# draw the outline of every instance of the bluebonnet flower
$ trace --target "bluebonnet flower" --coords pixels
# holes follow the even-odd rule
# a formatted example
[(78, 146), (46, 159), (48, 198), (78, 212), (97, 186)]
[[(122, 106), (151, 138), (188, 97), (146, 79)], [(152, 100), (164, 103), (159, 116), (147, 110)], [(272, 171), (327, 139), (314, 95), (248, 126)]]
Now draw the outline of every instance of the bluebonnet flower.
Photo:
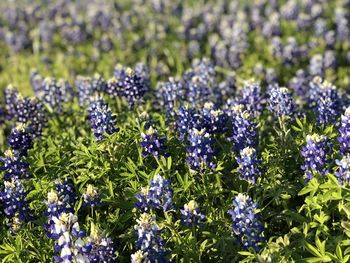
[(270, 96), (268, 100), (268, 105), (269, 103), (268, 109), (273, 112), (276, 117), (290, 117), (294, 114), (295, 110), (295, 107), (291, 92), (286, 88), (285, 87), (281, 87), (277, 86), (273, 86), (269, 91)]
[(197, 202), (193, 200), (192, 199), (189, 203), (184, 205), (184, 209), (182, 209), (180, 210), (182, 215), (181, 224), (191, 227), (194, 223), (194, 225), (202, 226), (205, 220), (206, 220), (206, 216), (200, 211), (199, 206)]
[(236, 90), (236, 76), (233, 74), (229, 74), (231, 75), (227, 75), (224, 81), (220, 82), (218, 85), (214, 86), (214, 90), (213, 90), (215, 98), (215, 102), (219, 105), (223, 105), (227, 100), (234, 97)]
[(164, 108), (166, 113), (168, 117), (175, 117), (175, 108), (176, 102), (180, 101), (182, 98), (182, 90), (181, 82), (177, 81), (176, 81), (172, 78), (170, 78), (168, 82), (162, 83), (158, 87), (156, 95), (159, 100), (160, 106)]
[(85, 231), (81, 230), (80, 229), (77, 216), (71, 213), (62, 213), (58, 216), (53, 216), (52, 220), (54, 225), (52, 226), (53, 232), (51, 238), (56, 241), (54, 248), (55, 252), (59, 255), (54, 256), (55, 262), (87, 262), (86, 258), (82, 252), (83, 247), (84, 243), (82, 239), (85, 235)]
[(8, 225), (9, 225), (12, 231), (16, 232), (22, 221), (23, 222), (28, 222), (33, 219), (32, 212), (29, 206), (29, 202), (27, 198), (28, 191), (25, 190), (19, 179), (13, 179), (9, 181), (4, 181), (4, 190), (0, 192), (0, 200), (2, 201), (2, 205), (4, 209), (4, 213), (9, 221)]
[(79, 75), (75, 81), (75, 86), (77, 87), (78, 93), (79, 104), (83, 106), (87, 105), (90, 101), (91, 96), (93, 96), (94, 91), (92, 86), (91, 79), (87, 77), (80, 76)]
[(320, 78), (316, 77), (310, 84), (309, 100), (311, 109), (313, 109), (316, 114), (316, 118), (319, 124), (331, 124), (335, 122), (336, 118), (340, 116), (341, 109), (342, 103), (340, 96), (335, 86), (330, 83), (325, 81), (323, 83)]
[(304, 171), (306, 179), (304, 180), (308, 181), (313, 178), (315, 174), (319, 174), (324, 175), (328, 172), (325, 166), (328, 161), (327, 158), (327, 154), (329, 146), (330, 146), (327, 138), (322, 135), (315, 134), (311, 135), (307, 135), (306, 140), (307, 145), (302, 147), (301, 155), (304, 157), (304, 163), (301, 167)]
[(139, 62), (135, 64), (134, 69), (135, 74), (141, 78), (142, 85), (144, 86), (146, 90), (149, 90), (150, 88), (150, 74), (149, 69), (144, 63), (140, 62)]
[(143, 253), (147, 253), (147, 258), (148, 256), (150, 262), (169, 262), (166, 258), (167, 253), (165, 249), (165, 243), (161, 236), (164, 231), (160, 229), (155, 220), (155, 216), (145, 213), (143, 213), (137, 221), (137, 225), (135, 226), (135, 230), (137, 234), (137, 240), (136, 245)]
[(342, 155), (344, 155), (348, 153), (350, 153), (350, 107), (348, 107), (345, 111), (344, 115), (341, 116), (341, 121), (339, 131), (339, 135), (341, 135), (337, 138), (340, 146), (340, 151)]
[(50, 106), (51, 109), (59, 113), (61, 111), (63, 107), (62, 103), (68, 101), (72, 98), (72, 89), (68, 83), (62, 80), (60, 81), (59, 82), (52, 78), (46, 77), (42, 82), (40, 86), (36, 92), (37, 96), (45, 103)]
[(179, 109), (177, 113), (176, 124), (177, 130), (179, 134), (179, 139), (180, 141), (184, 141), (188, 133), (188, 131), (194, 127), (198, 127), (197, 126), (199, 122), (199, 115), (195, 108), (182, 105)]
[(89, 237), (87, 237), (87, 239), (82, 249), (82, 251), (84, 256), (87, 260), (87, 262), (107, 262), (111, 263), (118, 262), (116, 261), (115, 250), (114, 245), (111, 239), (106, 237), (104, 233), (102, 233), (92, 224), (91, 232)]
[(262, 174), (261, 170), (259, 166), (261, 162), (258, 158), (257, 153), (255, 149), (250, 147), (246, 147), (240, 151), (240, 157), (236, 157), (237, 162), (239, 166), (240, 179), (249, 181), (250, 182), (254, 184), (255, 184), (258, 177)]
[(17, 90), (12, 85), (8, 85), (4, 91), (5, 105), (6, 116), (8, 120), (9, 120), (13, 119), (16, 115), (16, 111), (17, 97), (19, 94)]
[(20, 154), (24, 155), (26, 154), (28, 149), (32, 148), (32, 138), (28, 131), (28, 130), (25, 125), (21, 124), (19, 124), (14, 128), (12, 129), (11, 133), (8, 138), (8, 143), (10, 147), (14, 150), (18, 151)]
[(187, 157), (186, 161), (190, 166), (191, 170), (199, 172), (207, 168), (212, 169), (216, 168), (216, 163), (214, 163), (214, 155), (215, 157), (213, 146), (214, 148), (214, 141), (209, 133), (205, 129), (199, 130), (193, 127), (189, 132), (187, 139), (190, 145), (187, 147)]
[(152, 155), (157, 158), (160, 156), (166, 156), (165, 147), (166, 137), (164, 136), (160, 137), (157, 132), (158, 131), (151, 126), (145, 131), (147, 132), (141, 134), (142, 141), (138, 144), (143, 148), (142, 155), (145, 157), (149, 155)]
[(163, 211), (169, 211), (173, 206), (172, 202), (173, 194), (173, 190), (171, 187), (171, 181), (166, 179), (158, 174), (157, 173), (151, 181), (148, 188), (141, 188), (141, 192), (136, 195), (137, 202), (135, 207), (143, 212), (148, 212), (152, 208), (163, 209)]
[(131, 69), (130, 68), (126, 70), (126, 75), (122, 82), (122, 86), (123, 88), (122, 92), (122, 96), (125, 97), (131, 106), (140, 101), (144, 96), (148, 90), (148, 88), (145, 84), (142, 78), (138, 75)]
[(70, 182), (66, 178), (64, 182), (57, 181), (56, 184), (55, 190), (51, 190), (48, 194), (47, 204), (48, 210), (43, 214), (48, 217), (48, 223), (43, 226), (47, 232), (47, 236), (51, 238), (55, 233), (55, 229), (53, 229), (55, 225), (53, 219), (55, 217), (59, 217), (63, 213), (74, 213), (74, 206), (76, 199), (76, 194)]
[(143, 250), (138, 250), (138, 251), (131, 255), (131, 263), (149, 263), (150, 261), (148, 257), (148, 253), (146, 252), (141, 251)]
[(257, 83), (250, 82), (246, 82), (244, 87), (242, 90), (238, 100), (239, 104), (240, 104), (244, 105), (246, 109), (251, 115), (252, 116), (257, 117), (261, 115), (265, 102), (264, 96), (263, 96), (260, 85)]
[(208, 100), (210, 93), (208, 85), (208, 83), (204, 81), (201, 77), (202, 76), (194, 75), (190, 80), (190, 81), (185, 82), (184, 86), (187, 88), (186, 95), (187, 101), (194, 106), (204, 102)]
[(234, 209), (229, 210), (230, 215), (231, 214), (233, 222), (232, 226), (233, 234), (237, 236), (241, 245), (246, 249), (251, 248), (257, 251), (260, 250), (259, 243), (265, 240), (262, 235), (263, 228), (263, 224), (259, 220), (260, 214), (255, 210), (258, 208), (258, 204), (253, 202), (249, 196), (239, 193), (233, 201)]
[(122, 80), (126, 77), (127, 73), (126, 74), (127, 69), (128, 68), (126, 68), (122, 65), (121, 64), (117, 64), (114, 69), (113, 74), (114, 77), (118, 80)]
[(323, 76), (324, 72), (324, 65), (323, 56), (319, 54), (316, 54), (312, 56), (310, 60), (309, 71), (310, 75), (315, 76)]
[(186, 101), (193, 105), (197, 105), (202, 103), (208, 101), (208, 99), (211, 94), (211, 89), (214, 85), (215, 77), (215, 70), (213, 65), (207, 59), (203, 59), (199, 61), (195, 60), (192, 64), (192, 68), (185, 73), (182, 80), (182, 85), (185, 89), (184, 93)]
[(337, 65), (337, 59), (334, 51), (332, 50), (326, 50), (324, 54), (323, 60), (324, 64), (324, 69), (335, 69)]
[(29, 164), (23, 160), (23, 157), (16, 151), (11, 150), (7, 150), (6, 152), (5, 150), (5, 157), (0, 157), (0, 160), (3, 164), (4, 165), (0, 168), (5, 172), (3, 177), (7, 180), (16, 179), (26, 179), (30, 178), (30, 175), (28, 171)]
[(242, 105), (235, 105), (230, 108), (232, 119), (232, 136), (229, 138), (233, 143), (236, 151), (239, 152), (243, 149), (249, 146), (254, 148), (257, 143), (257, 138), (256, 125), (250, 118), (250, 114), (246, 111)]
[(90, 125), (94, 132), (94, 134), (96, 141), (100, 141), (104, 138), (104, 134), (106, 133), (110, 135), (119, 130), (115, 127), (116, 123), (116, 115), (113, 115), (110, 108), (108, 106), (102, 99), (97, 98), (90, 103), (89, 108), (89, 121)]
[(58, 181), (57, 180), (55, 189), (57, 193), (59, 199), (61, 203), (61, 211), (64, 212), (74, 212), (74, 205), (77, 198), (75, 190), (73, 185), (69, 179), (65, 178), (66, 179), (62, 182), (63, 181)]
[(96, 72), (91, 80), (91, 87), (93, 92), (98, 93), (103, 93), (107, 92), (107, 83), (103, 77), (99, 74), (97, 73)]
[(90, 184), (88, 184), (86, 190), (84, 194), (83, 192), (83, 205), (89, 207), (95, 207), (100, 205), (101, 203), (101, 201), (97, 188)]
[(26, 124), (33, 138), (41, 137), (41, 133), (47, 122), (47, 117), (45, 113), (44, 107), (42, 103), (35, 99), (31, 99), (27, 97), (23, 97), (17, 90), (10, 86), (5, 90), (5, 99), (6, 105), (5, 107), (7, 119), (14, 120), (19, 123)]
[(201, 112), (201, 118), (200, 123), (199, 125), (203, 128), (204, 128), (211, 134), (220, 133), (226, 130), (226, 126), (227, 122), (228, 119), (226, 115), (222, 110), (214, 108), (214, 104), (212, 102), (209, 102), (205, 103), (203, 108)]
[(107, 81), (107, 94), (114, 98), (121, 97), (122, 97), (123, 93), (123, 89), (122, 82), (121, 80), (116, 78), (117, 77), (113, 77)]
[(342, 185), (350, 183), (350, 155), (348, 154), (347, 154), (343, 156), (341, 160), (337, 160), (335, 161), (338, 167), (338, 169), (335, 173), (335, 175), (337, 178), (340, 185)]
[(297, 96), (299, 96), (305, 99), (308, 91), (308, 86), (309, 78), (307, 74), (304, 70), (300, 69), (296, 72), (296, 76), (292, 78), (289, 84), (289, 86)]

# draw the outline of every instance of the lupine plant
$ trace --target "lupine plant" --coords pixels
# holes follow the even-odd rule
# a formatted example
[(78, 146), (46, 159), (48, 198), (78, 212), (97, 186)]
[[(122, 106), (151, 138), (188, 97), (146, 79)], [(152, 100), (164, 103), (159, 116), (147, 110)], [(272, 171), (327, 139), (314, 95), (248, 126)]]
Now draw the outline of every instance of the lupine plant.
[(341, 263), (350, 262), (350, 107), (350, 6), (348, 0), (327, 1), (289, 0), (230, 1), (226, 0), (120, 1), (100, 0), (78, 1), (56, 0), (0, 1), (0, 235), (0, 262), (107, 262), (157, 263), (162, 262), (332, 262)]

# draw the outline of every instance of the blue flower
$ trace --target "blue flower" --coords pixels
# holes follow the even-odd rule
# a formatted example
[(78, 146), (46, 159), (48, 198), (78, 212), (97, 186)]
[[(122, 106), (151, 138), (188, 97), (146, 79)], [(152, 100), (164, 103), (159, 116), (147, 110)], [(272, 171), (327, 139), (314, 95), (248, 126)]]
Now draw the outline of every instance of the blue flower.
[(258, 83), (246, 82), (244, 88), (243, 88), (238, 100), (238, 103), (244, 105), (248, 113), (252, 116), (257, 117), (261, 115), (263, 108), (265, 104), (265, 100), (263, 95), (259, 84)]
[(230, 215), (231, 214), (233, 222), (232, 227), (234, 236), (237, 236), (240, 243), (245, 249), (252, 248), (257, 251), (260, 250), (259, 243), (265, 240), (262, 235), (263, 227), (262, 223), (259, 220), (260, 214), (255, 210), (258, 208), (258, 204), (253, 202), (249, 196), (239, 193), (233, 202), (234, 209), (229, 210)]
[(10, 86), (5, 91), (5, 100), (6, 104), (5, 108), (6, 112), (6, 115), (9, 120), (14, 120), (18, 123), (27, 124), (28, 130), (31, 134), (33, 138), (40, 137), (42, 130), (45, 126), (47, 121), (47, 117), (45, 112), (44, 105), (39, 101), (35, 99), (31, 99), (27, 97), (23, 97), (17, 90)]
[(155, 221), (155, 216), (145, 213), (143, 213), (137, 221), (137, 225), (135, 226), (135, 230), (137, 234), (137, 240), (135, 245), (139, 248), (142, 252), (147, 253), (147, 257), (149, 258), (150, 262), (159, 262), (157, 263), (165, 262), (169, 262), (166, 258), (167, 253), (165, 249), (165, 243), (161, 236), (163, 232), (159, 227)]
[(229, 138), (233, 143), (236, 151), (239, 152), (243, 149), (247, 147), (251, 147), (255, 148), (257, 143), (257, 139), (256, 124), (252, 121), (248, 112), (243, 110), (243, 105), (236, 105), (231, 108), (232, 132), (232, 136)]
[(176, 81), (172, 78), (170, 78), (168, 82), (162, 83), (158, 87), (156, 95), (159, 100), (159, 102), (160, 106), (164, 108), (165, 112), (168, 117), (175, 117), (176, 114), (175, 109), (176, 103), (179, 103), (182, 99), (182, 90), (183, 90), (181, 82)]
[(5, 105), (6, 116), (8, 120), (15, 118), (16, 114), (17, 96), (18, 98), (19, 93), (17, 89), (15, 89), (12, 85), (8, 85), (4, 91)]
[(206, 216), (200, 211), (199, 206), (197, 202), (193, 200), (192, 199), (189, 203), (184, 205), (184, 209), (182, 209), (180, 210), (182, 215), (181, 224), (191, 227), (194, 223), (194, 225), (203, 226), (204, 221), (206, 220)]
[(340, 135), (337, 139), (339, 143), (340, 147), (340, 151), (342, 155), (344, 155), (348, 153), (350, 153), (350, 107), (348, 107), (345, 111), (344, 115), (341, 116), (341, 121), (339, 131), (339, 135)]
[(212, 169), (216, 168), (216, 164), (213, 160), (215, 156), (213, 146), (214, 148), (214, 141), (209, 133), (205, 129), (199, 130), (193, 127), (189, 132), (187, 139), (190, 145), (187, 147), (187, 157), (186, 162), (190, 165), (190, 169), (198, 172), (202, 171), (206, 168)]
[(142, 155), (145, 157), (149, 155), (152, 155), (157, 158), (160, 156), (166, 156), (165, 147), (166, 138), (165, 136), (159, 137), (157, 133), (157, 130), (152, 128), (152, 126), (147, 129), (146, 133), (141, 133), (141, 135), (142, 141), (138, 144), (143, 148)]
[(23, 160), (23, 156), (21, 155), (16, 151), (11, 150), (7, 150), (5, 153), (5, 157), (1, 157), (0, 160), (3, 164), (4, 165), (0, 168), (5, 172), (4, 177), (6, 180), (17, 179), (27, 179), (31, 177), (28, 171), (29, 164)]
[(131, 263), (149, 263), (150, 261), (148, 257), (148, 253), (146, 252), (141, 251), (143, 250), (138, 250), (138, 251), (131, 255)]
[(270, 96), (268, 100), (268, 105), (269, 103), (268, 109), (272, 112), (273, 112), (276, 117), (291, 117), (294, 115), (295, 111), (295, 107), (291, 92), (286, 88), (284, 87), (280, 87), (277, 85), (273, 85), (269, 91)]
[(194, 106), (202, 103), (208, 101), (209, 97), (211, 94), (211, 90), (214, 85), (215, 81), (215, 70), (213, 64), (207, 59), (203, 59), (199, 61), (195, 60), (192, 64), (192, 68), (186, 72), (183, 76), (182, 81), (182, 85), (185, 89), (184, 92), (185, 98), (187, 102)]
[(32, 146), (32, 138), (25, 125), (21, 124), (19, 124), (14, 128), (12, 129), (11, 133), (8, 138), (8, 143), (10, 147), (14, 150), (19, 152), (22, 155), (26, 155), (28, 148), (29, 150)]
[(126, 75), (122, 81), (122, 84), (121, 84), (123, 88), (122, 92), (122, 96), (125, 97), (128, 102), (132, 107), (135, 103), (140, 102), (148, 90), (148, 86), (145, 85), (147, 85), (142, 78), (131, 69), (130, 68), (126, 70)]
[(110, 135), (114, 133), (118, 130), (115, 126), (116, 124), (116, 115), (113, 115), (110, 109), (107, 104), (102, 100), (104, 99), (96, 98), (90, 103), (89, 108), (89, 121), (90, 125), (94, 132), (94, 134), (96, 141), (100, 141), (104, 138), (104, 134), (106, 133)]
[(340, 185), (348, 184), (350, 181), (350, 155), (348, 154), (344, 155), (341, 160), (337, 160), (335, 161), (338, 167), (338, 169), (335, 173), (335, 175), (337, 178)]
[(71, 213), (62, 213), (58, 216), (54, 216), (52, 219), (53, 223), (53, 232), (51, 236), (56, 242), (55, 243), (54, 250), (58, 255), (54, 257), (55, 262), (86, 262), (86, 258), (82, 251), (84, 244), (82, 239), (85, 235), (85, 231), (81, 230), (80, 229), (77, 216)]
[(182, 105), (178, 111), (177, 114), (176, 124), (177, 130), (179, 134), (179, 139), (180, 141), (184, 141), (187, 135), (189, 130), (199, 125), (200, 117), (198, 113), (195, 108)]
[(261, 170), (259, 166), (261, 162), (258, 158), (255, 148), (247, 147), (240, 151), (240, 157), (236, 157), (237, 162), (239, 165), (239, 170), (240, 176), (239, 174), (240, 179), (249, 181), (250, 182), (254, 184), (256, 183), (257, 177), (258, 177), (262, 174)]
[(83, 192), (83, 206), (91, 207), (95, 207), (101, 205), (101, 201), (97, 188), (90, 184), (88, 184), (86, 190), (84, 194)]
[(147, 188), (142, 188), (140, 193), (136, 195), (137, 202), (135, 207), (143, 212), (149, 212), (151, 208), (163, 209), (163, 211), (169, 211), (173, 206), (172, 202), (173, 194), (173, 190), (171, 187), (171, 181), (166, 179), (158, 174), (157, 173), (150, 182), (150, 186)]
[(306, 99), (308, 91), (308, 88), (309, 78), (307, 74), (304, 70), (300, 69), (296, 72), (296, 76), (291, 79), (289, 85), (289, 87), (295, 92), (293, 93), (305, 99)]
[(17, 179), (13, 179), (9, 181), (4, 181), (4, 190), (0, 192), (0, 200), (2, 201), (2, 205), (4, 209), (4, 212), (8, 220), (8, 224), (11, 230), (11, 231), (15, 232), (20, 226), (21, 222), (28, 222), (33, 219), (32, 212), (29, 206), (29, 202), (27, 198), (28, 191), (25, 190), (21, 182)]
[(38, 74), (33, 74), (31, 78), (32, 85), (37, 97), (41, 99), (45, 103), (51, 107), (51, 109), (57, 112), (61, 112), (63, 108), (63, 103), (66, 102), (71, 101), (73, 97), (73, 89), (67, 81), (61, 79), (57, 81), (56, 79), (48, 77), (44, 79)]
[(116, 260), (114, 244), (111, 239), (106, 237), (104, 233), (99, 231), (96, 227), (92, 224), (91, 232), (85, 243), (82, 248), (83, 255), (87, 260), (87, 262), (107, 262), (112, 263), (117, 262)]
[(55, 235), (55, 230), (53, 229), (55, 225), (53, 219), (55, 217), (59, 217), (63, 213), (74, 213), (74, 206), (76, 199), (76, 194), (70, 182), (66, 178), (63, 183), (58, 181), (56, 182), (56, 186), (55, 190), (51, 190), (48, 194), (47, 205), (47, 211), (43, 214), (48, 217), (48, 223), (44, 227), (47, 232), (48, 237), (53, 238), (53, 235)]
[(219, 109), (215, 109), (214, 105), (212, 102), (208, 102), (206, 103), (205, 103), (203, 108), (201, 112), (201, 119), (198, 126), (205, 129), (211, 134), (215, 134), (224, 132), (226, 129), (227, 121), (228, 119), (226, 115), (223, 111)]
[(336, 120), (340, 115), (342, 106), (341, 98), (335, 86), (330, 83), (326, 82), (327, 81), (322, 82), (320, 78), (316, 77), (310, 82), (309, 103), (311, 108), (316, 114), (316, 119), (319, 124), (334, 124)]
[(302, 147), (301, 155), (304, 157), (304, 163), (301, 167), (305, 173), (305, 180), (308, 181), (312, 179), (314, 175), (318, 173), (324, 176), (328, 172), (325, 166), (328, 161), (327, 159), (327, 154), (330, 145), (328, 139), (322, 135), (315, 134), (311, 135), (307, 135), (306, 141), (307, 145)]

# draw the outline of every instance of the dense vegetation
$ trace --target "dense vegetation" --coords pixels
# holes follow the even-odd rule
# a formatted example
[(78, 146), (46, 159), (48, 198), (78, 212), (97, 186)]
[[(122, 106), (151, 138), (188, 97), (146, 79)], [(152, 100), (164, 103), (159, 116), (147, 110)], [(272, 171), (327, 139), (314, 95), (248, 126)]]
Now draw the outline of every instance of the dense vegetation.
[(0, 166), (0, 262), (311, 262), (350, 262), (350, 2), (346, 0), (319, 0), (199, 1), (133, 0), (129, 1), (97, 0), (29, 0), (0, 2)]

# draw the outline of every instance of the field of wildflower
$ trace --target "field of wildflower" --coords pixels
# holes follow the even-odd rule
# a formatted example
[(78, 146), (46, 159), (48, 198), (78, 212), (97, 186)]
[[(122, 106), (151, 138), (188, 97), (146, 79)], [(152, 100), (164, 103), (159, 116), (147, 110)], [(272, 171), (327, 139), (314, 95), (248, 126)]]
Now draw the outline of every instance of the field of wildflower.
[(308, 262), (350, 263), (350, 0), (344, 0), (170, 0), (1, 0), (0, 8), (0, 262), (39, 262), (86, 263), (109, 262), (154, 263), (173, 262)]

